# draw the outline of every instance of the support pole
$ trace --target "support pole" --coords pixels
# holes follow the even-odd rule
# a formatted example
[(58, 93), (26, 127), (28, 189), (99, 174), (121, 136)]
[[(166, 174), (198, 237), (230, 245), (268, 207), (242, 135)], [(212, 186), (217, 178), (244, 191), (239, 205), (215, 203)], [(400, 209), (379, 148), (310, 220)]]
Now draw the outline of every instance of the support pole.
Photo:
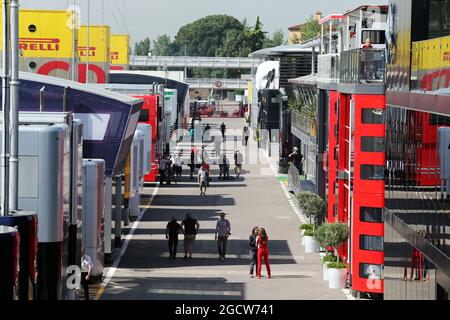
[(11, 0), (11, 80), (10, 84), (11, 90), (11, 101), (10, 124), (11, 143), (10, 170), (10, 193), (9, 195), (10, 209), (14, 210), (18, 210), (18, 189), (19, 167), (19, 130), (18, 126), (19, 108), (19, 90), (20, 86), (19, 77), (19, 28), (18, 30), (19, 22), (19, 0)]
[(67, 112), (68, 106), (68, 92), (70, 88), (69, 87), (65, 87), (64, 89), (63, 98), (63, 112)]
[(79, 21), (75, 21), (75, 16), (78, 20), (78, 15), (76, 17), (75, 7), (75, 0), (73, 0), (72, 11), (71, 13), (72, 17), (71, 16), (72, 22), (72, 63), (72, 67), (71, 65), (72, 70), (71, 75), (71, 79), (72, 81), (76, 81), (75, 74), (76, 76), (76, 49), (77, 51), (76, 44), (75, 36), (76, 30), (76, 22), (79, 23), (77, 22)]
[(90, 45), (90, 1), (88, 0), (87, 3), (87, 22), (88, 20), (87, 27), (87, 36), (86, 55), (86, 79), (85, 83), (88, 84), (89, 82), (89, 65)]
[(111, 241), (112, 237), (111, 233), (112, 229), (112, 177), (107, 176), (105, 179), (105, 202), (104, 225), (104, 247), (105, 261), (109, 262), (112, 254)]
[(117, 248), (121, 247), (122, 243), (121, 242), (121, 234), (122, 212), (122, 175), (119, 175), (115, 177), (115, 247)]
[(45, 90), (45, 86), (44, 86), (40, 89), (39, 94), (39, 107), (40, 105), (39, 110), (40, 112), (44, 112), (45, 106), (44, 96)]
[(3, 34), (2, 32), (3, 54), (2, 56), (3, 60), (2, 83), (2, 107), (3, 119), (2, 128), (3, 132), (2, 147), (2, 179), (1, 210), (1, 215), (5, 216), (9, 214), (9, 167), (10, 147), (9, 124), (10, 111), (9, 96), (10, 92), (9, 83), (9, 9), (9, 0), (3, 0), (2, 14)]

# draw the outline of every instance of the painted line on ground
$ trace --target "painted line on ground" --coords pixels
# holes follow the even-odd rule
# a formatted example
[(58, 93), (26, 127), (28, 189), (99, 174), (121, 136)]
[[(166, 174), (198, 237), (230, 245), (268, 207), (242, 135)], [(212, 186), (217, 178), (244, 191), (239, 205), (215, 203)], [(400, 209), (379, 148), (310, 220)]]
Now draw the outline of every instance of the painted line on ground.
[(107, 286), (113, 277), (121, 260), (125, 253), (128, 247), (130, 241), (133, 237), (134, 233), (138, 226), (145, 212), (150, 208), (151, 204), (159, 189), (159, 181), (155, 187), (153, 191), (152, 195), (146, 207), (142, 209), (136, 221), (134, 222), (132, 227), (126, 237), (120, 253), (109, 270), (105, 278), (102, 282), (99, 290), (94, 300), (99, 300), (103, 294)]

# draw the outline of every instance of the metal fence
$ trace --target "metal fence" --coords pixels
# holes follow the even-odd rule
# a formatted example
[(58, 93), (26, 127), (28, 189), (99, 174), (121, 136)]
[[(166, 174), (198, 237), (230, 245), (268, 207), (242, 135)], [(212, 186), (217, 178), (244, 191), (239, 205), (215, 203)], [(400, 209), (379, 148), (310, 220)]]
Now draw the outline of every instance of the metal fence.
[(375, 82), (383, 82), (385, 77), (385, 68), (386, 64), (385, 57), (385, 49), (353, 49), (341, 53), (339, 71), (340, 69), (339, 78), (339, 83), (355, 84), (359, 84)]
[(339, 77), (339, 55), (337, 54), (324, 54), (318, 56), (318, 80), (338, 81)]
[(298, 169), (292, 164), (289, 166), (288, 173), (288, 189), (290, 192), (294, 192), (296, 194), (300, 192), (301, 191), (300, 182), (300, 174)]

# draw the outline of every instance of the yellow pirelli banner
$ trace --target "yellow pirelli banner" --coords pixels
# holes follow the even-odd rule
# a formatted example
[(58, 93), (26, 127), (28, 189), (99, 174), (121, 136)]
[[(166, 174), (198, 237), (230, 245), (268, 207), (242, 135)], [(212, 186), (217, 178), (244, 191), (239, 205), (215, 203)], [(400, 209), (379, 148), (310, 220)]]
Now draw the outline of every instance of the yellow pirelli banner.
[(130, 40), (129, 35), (111, 35), (111, 43), (110, 41), (111, 46), (110, 57), (111, 61), (112, 69), (116, 69), (117, 66), (119, 69), (128, 68), (129, 64), (129, 59), (130, 51), (129, 42)]
[[(77, 14), (71, 12), (51, 10), (20, 10), (19, 15), (19, 47), (21, 56), (25, 58), (40, 58), (63, 59), (68, 59), (72, 58), (73, 53), (73, 40), (77, 41), (77, 32), (72, 32), (72, 19), (78, 20)], [(0, 22), (0, 40), (2, 39), (2, 25)], [(2, 41), (0, 41), (0, 49), (2, 44)], [(0, 14), (0, 21), (3, 19)]]
[[(76, 80), (78, 77), (78, 54), (77, 50), (78, 42), (76, 27), (78, 24), (78, 16), (77, 12), (56, 10), (19, 10), (19, 51), (20, 55), (19, 66), (20, 70), (67, 79), (72, 79)], [(2, 31), (1, 14), (0, 16), (0, 51), (3, 51), (2, 44)], [(2, 66), (1, 56), (0, 54), (0, 61)]]
[(89, 52), (89, 63), (109, 63), (110, 59), (110, 26), (89, 26), (89, 51), (87, 41), (88, 35), (88, 26), (81, 26), (78, 33), (78, 50), (80, 58), (80, 62), (85, 63), (87, 62), (87, 53)]

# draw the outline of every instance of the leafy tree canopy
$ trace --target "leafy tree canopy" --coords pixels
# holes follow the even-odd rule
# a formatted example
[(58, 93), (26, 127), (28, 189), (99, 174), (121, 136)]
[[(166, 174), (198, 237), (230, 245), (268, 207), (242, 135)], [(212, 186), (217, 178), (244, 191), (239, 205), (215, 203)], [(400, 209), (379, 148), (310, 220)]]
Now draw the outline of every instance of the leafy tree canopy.
[(175, 44), (178, 49), (178, 55), (183, 55), (185, 47), (186, 46), (187, 55), (194, 56), (215, 56), (217, 48), (221, 48), (226, 38), (227, 32), (234, 30), (242, 32), (244, 28), (243, 24), (235, 18), (227, 15), (210, 15), (195, 21), (180, 28), (175, 38)]
[(140, 56), (147, 56), (149, 53), (151, 49), (151, 42), (149, 38), (147, 36), (147, 38), (143, 40), (136, 43), (135, 45), (134, 54)]
[(301, 41), (304, 42), (308, 41), (316, 37), (320, 34), (320, 27), (319, 22), (315, 16), (311, 15), (304, 26), (303, 25), (302, 32)]
[(153, 44), (152, 55), (161, 56), (173, 56), (176, 50), (175, 46), (172, 42), (170, 36), (166, 35), (168, 34), (165, 34), (158, 36), (156, 40), (153, 40)]

